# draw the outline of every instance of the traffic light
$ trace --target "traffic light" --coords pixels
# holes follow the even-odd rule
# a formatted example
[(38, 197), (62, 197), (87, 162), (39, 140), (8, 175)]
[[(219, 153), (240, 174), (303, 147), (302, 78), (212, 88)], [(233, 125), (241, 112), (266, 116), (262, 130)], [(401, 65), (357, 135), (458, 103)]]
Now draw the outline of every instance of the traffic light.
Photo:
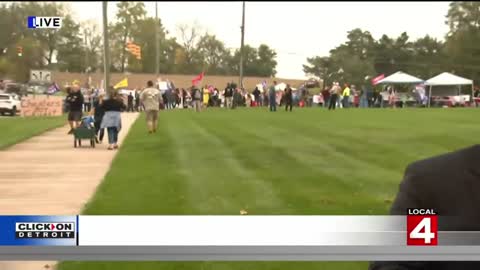
[(17, 46), (17, 54), (20, 58), (23, 54), (23, 47), (21, 46)]
[(141, 59), (141, 50), (140, 46), (135, 44), (131, 42), (128, 42), (126, 48), (127, 46), (127, 50), (133, 55), (137, 57), (135, 58), (139, 60)]
[(136, 59), (141, 60), (141, 50), (140, 46), (137, 46), (135, 53)]

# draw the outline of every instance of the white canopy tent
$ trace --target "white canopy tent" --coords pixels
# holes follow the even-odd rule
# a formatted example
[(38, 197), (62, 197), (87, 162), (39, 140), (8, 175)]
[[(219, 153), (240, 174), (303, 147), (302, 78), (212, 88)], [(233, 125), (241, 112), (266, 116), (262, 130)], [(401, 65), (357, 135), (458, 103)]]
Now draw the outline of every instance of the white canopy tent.
[[(375, 85), (382, 84), (419, 84), (424, 83), (424, 80), (408, 74), (401, 71), (399, 71), (395, 73), (378, 81)], [(385, 95), (384, 97), (383, 94), (387, 94), (385, 93), (381, 94), (385, 99)]]
[(264, 88), (263, 84), (257, 84), (256, 86), (259, 90), (262, 94), (264, 92)]
[(422, 83), (425, 81), (421, 79), (400, 71), (397, 72), (389, 76), (384, 78), (377, 83), (378, 84), (417, 84)]
[(275, 90), (278, 91), (283, 91), (285, 90), (287, 86), (286, 84), (282, 82), (283, 83), (280, 83), (276, 85), (275, 86)]
[[(444, 72), (426, 81), (425, 84), (429, 86), (429, 102), (428, 104), (430, 108), (430, 103), (432, 88), (434, 86), (452, 86), (471, 85), (472, 89), (472, 98), (473, 96), (474, 88), (474, 84), (473, 80), (471, 80), (446, 72)], [(458, 95), (460, 95), (460, 87), (458, 90)]]

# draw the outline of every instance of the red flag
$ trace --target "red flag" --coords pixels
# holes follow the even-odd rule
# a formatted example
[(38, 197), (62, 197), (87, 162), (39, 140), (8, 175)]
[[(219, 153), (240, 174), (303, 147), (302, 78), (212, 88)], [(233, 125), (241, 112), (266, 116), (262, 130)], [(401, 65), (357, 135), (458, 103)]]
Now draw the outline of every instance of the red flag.
[(204, 72), (203, 72), (200, 74), (192, 80), (192, 84), (196, 86), (198, 83), (202, 81), (204, 76)]
[(372, 85), (376, 85), (378, 82), (384, 78), (385, 78), (385, 74), (382, 74), (376, 77), (371, 80)]

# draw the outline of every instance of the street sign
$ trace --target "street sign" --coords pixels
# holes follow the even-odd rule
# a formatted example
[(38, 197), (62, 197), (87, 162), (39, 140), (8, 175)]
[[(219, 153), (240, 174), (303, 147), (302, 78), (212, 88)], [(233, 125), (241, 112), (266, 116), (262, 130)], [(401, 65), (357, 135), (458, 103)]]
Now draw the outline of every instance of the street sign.
[(51, 82), (51, 72), (47, 70), (31, 70), (30, 73), (30, 81), (45, 82)]

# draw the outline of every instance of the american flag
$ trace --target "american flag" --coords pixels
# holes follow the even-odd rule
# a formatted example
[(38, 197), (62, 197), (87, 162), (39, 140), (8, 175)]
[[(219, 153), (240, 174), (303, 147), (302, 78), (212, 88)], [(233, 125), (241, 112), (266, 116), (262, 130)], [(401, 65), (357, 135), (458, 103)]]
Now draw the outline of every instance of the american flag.
[(374, 85), (378, 84), (378, 82), (384, 78), (385, 78), (385, 74), (382, 74), (376, 77), (371, 80), (372, 85)]

